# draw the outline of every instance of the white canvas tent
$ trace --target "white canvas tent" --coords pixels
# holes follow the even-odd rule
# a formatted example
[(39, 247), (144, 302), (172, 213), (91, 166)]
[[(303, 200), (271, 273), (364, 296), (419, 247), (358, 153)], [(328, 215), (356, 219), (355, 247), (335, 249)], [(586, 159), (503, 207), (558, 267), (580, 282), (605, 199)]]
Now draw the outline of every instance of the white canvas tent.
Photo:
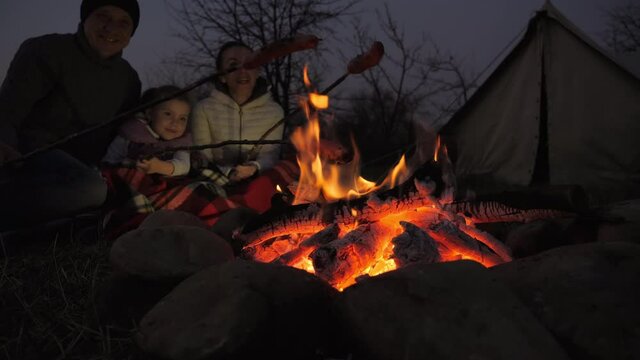
[(522, 39), (470, 99), (441, 130), (454, 162), (458, 182), (472, 186), (496, 189), (514, 186), (529, 186), (537, 184), (566, 185), (581, 185), (588, 193), (592, 204), (632, 198), (640, 198), (640, 79), (610, 57), (591, 40), (565, 18), (551, 3), (547, 2), (531, 21)]

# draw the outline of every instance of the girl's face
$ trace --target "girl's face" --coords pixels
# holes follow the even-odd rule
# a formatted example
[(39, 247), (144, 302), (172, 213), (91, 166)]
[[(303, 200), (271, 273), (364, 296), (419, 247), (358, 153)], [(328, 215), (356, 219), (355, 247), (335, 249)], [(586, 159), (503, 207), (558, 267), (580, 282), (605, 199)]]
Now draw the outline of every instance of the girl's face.
[[(241, 68), (236, 71), (225, 75), (221, 77), (221, 81), (227, 85), (231, 94), (246, 93), (250, 94), (255, 86), (259, 71), (258, 69), (247, 69)], [(247, 57), (252, 54), (251, 50), (244, 47), (232, 47), (227, 49), (226, 49), (222, 55), (222, 70), (224, 71), (236, 67), (241, 66)]]
[(148, 110), (147, 115), (151, 129), (159, 135), (164, 140), (171, 140), (182, 136), (185, 132), (190, 111), (190, 105), (184, 101), (176, 99), (172, 99), (155, 106)]

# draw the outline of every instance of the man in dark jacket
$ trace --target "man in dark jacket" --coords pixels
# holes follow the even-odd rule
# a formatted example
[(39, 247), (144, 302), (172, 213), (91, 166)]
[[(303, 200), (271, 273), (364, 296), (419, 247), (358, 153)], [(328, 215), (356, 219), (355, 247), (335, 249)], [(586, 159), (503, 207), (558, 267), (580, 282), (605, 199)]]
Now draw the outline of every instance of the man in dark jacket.
[[(83, 0), (81, 7), (81, 21), (76, 34), (51, 34), (26, 40), (20, 47), (10, 66), (0, 90), (0, 164), (62, 139), (97, 124), (106, 122), (117, 114), (134, 106), (138, 101), (141, 85), (137, 73), (121, 56), (137, 27), (139, 20), (139, 8), (136, 0)], [(95, 167), (109, 145), (116, 123), (73, 139), (55, 148), (13, 165), (0, 167), (0, 229), (46, 220), (72, 214), (83, 209), (100, 206), (106, 198), (106, 184)]]

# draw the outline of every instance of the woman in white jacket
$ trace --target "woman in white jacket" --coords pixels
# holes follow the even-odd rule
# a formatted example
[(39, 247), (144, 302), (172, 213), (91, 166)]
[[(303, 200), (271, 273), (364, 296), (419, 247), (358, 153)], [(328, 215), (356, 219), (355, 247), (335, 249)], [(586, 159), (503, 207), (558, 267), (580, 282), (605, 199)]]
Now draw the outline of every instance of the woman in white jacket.
[[(221, 72), (236, 67), (240, 67), (237, 71), (221, 76), (215, 84), (215, 88), (208, 97), (198, 103), (192, 113), (192, 128), (193, 140), (196, 145), (217, 143), (228, 140), (257, 140), (273, 125), (283, 117), (283, 110), (271, 97), (266, 81), (258, 76), (258, 69), (245, 69), (240, 66), (252, 52), (248, 46), (239, 42), (228, 42), (221, 47), (216, 59), (216, 68)], [(280, 154), (279, 145), (262, 145), (257, 155), (250, 159), (246, 158), (253, 145), (233, 145), (201, 151), (206, 159), (220, 168), (234, 183), (251, 177), (255, 174), (266, 171), (275, 165)], [(282, 140), (283, 126), (271, 133), (267, 140)]]

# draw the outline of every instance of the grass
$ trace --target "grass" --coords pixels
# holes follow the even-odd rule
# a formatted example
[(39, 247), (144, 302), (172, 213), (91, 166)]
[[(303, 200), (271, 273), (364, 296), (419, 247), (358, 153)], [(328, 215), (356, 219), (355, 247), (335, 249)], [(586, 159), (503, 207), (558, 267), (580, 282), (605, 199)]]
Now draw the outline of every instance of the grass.
[(27, 236), (16, 234), (0, 236), (0, 359), (133, 359), (137, 351), (131, 337), (133, 329), (122, 329), (100, 322), (98, 295), (110, 272), (107, 258), (109, 244), (101, 238), (92, 237), (89, 241), (75, 238), (68, 227), (37, 231)]

